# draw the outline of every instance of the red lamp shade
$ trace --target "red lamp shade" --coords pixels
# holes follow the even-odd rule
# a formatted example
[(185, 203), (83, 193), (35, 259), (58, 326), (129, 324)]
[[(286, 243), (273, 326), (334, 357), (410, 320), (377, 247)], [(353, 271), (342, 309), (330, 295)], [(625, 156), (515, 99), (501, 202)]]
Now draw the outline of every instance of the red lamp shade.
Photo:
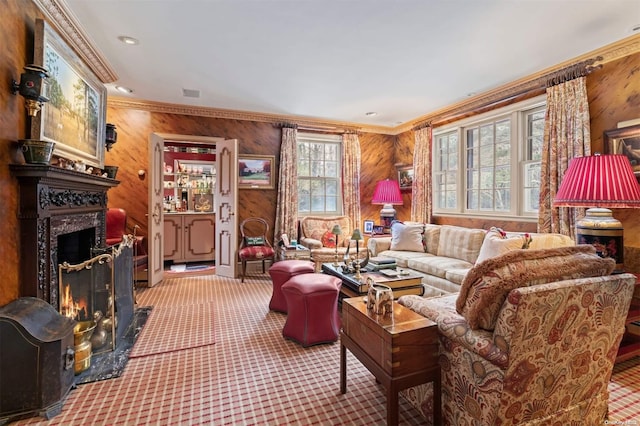
[(398, 181), (386, 179), (378, 182), (372, 200), (372, 204), (384, 205), (380, 212), (380, 216), (385, 232), (389, 232), (391, 224), (396, 218), (396, 211), (393, 207), (393, 205), (402, 205), (403, 201)]
[(554, 201), (554, 207), (594, 207), (617, 208), (640, 208), (640, 188), (627, 157), (623, 155), (593, 155), (595, 156), (579, 157), (573, 158), (570, 162)]
[(372, 204), (384, 205), (385, 204), (398, 205), (402, 205), (403, 201), (402, 196), (399, 185), (397, 181), (393, 180), (386, 179), (378, 182), (372, 199)]
[(616, 261), (616, 272), (623, 272), (624, 253), (623, 232), (622, 223), (613, 217), (610, 208), (640, 208), (640, 188), (627, 157), (623, 155), (597, 155), (573, 158), (570, 162), (553, 203), (555, 207), (591, 207), (587, 211), (585, 216), (576, 222), (576, 244), (592, 244), (601, 257), (612, 258)]

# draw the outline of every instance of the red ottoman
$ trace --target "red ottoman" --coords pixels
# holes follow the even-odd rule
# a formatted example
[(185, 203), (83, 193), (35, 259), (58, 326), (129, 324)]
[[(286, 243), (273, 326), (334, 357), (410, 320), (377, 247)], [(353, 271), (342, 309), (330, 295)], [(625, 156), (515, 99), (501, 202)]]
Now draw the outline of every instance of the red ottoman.
[(271, 299), (269, 305), (269, 309), (280, 312), (287, 313), (287, 304), (281, 290), (282, 285), (288, 281), (292, 277), (300, 274), (313, 273), (315, 270), (314, 263), (309, 261), (301, 260), (285, 260), (274, 263), (269, 269), (269, 273), (273, 283), (273, 290)]
[(288, 306), (288, 316), (283, 329), (283, 336), (299, 343), (305, 347), (316, 344), (334, 342), (339, 338), (340, 320), (337, 308), (338, 297), (342, 282), (339, 278), (319, 273), (310, 273), (295, 276), (290, 279), (281, 287)]

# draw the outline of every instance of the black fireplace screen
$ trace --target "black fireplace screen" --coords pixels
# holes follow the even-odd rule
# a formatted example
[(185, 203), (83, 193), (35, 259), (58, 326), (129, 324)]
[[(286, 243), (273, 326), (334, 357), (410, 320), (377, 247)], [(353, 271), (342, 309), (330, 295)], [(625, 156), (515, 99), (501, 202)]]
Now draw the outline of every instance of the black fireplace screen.
[(95, 256), (84, 262), (74, 265), (64, 262), (59, 265), (59, 310), (61, 314), (77, 321), (95, 321), (95, 327), (91, 340), (93, 354), (114, 350), (117, 344), (117, 340), (124, 335), (133, 318), (134, 299), (133, 292), (133, 241), (125, 238), (120, 244), (106, 249), (94, 250)]

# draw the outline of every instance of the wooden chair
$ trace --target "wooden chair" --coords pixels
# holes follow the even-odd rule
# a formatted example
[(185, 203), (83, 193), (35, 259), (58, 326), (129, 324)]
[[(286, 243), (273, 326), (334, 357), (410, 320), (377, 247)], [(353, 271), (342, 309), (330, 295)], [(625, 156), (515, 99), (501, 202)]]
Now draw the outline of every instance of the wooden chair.
[(243, 282), (246, 275), (246, 263), (249, 261), (262, 261), (262, 274), (266, 273), (265, 261), (269, 259), (273, 262), (275, 255), (275, 251), (268, 238), (269, 225), (264, 219), (255, 217), (250, 217), (241, 222), (240, 227), (240, 231), (242, 239), (238, 251), (238, 257), (242, 266), (241, 282)]

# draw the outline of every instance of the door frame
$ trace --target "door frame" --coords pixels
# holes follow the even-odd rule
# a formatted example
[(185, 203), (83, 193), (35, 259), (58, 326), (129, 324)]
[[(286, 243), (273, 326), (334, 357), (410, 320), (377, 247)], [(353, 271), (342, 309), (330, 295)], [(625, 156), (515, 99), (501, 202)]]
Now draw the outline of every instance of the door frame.
[[(164, 263), (164, 237), (163, 233), (164, 211), (161, 204), (159, 209), (153, 199), (154, 187), (156, 173), (159, 173), (161, 177), (164, 173), (162, 161), (164, 160), (164, 155), (160, 156), (154, 155), (154, 142), (160, 143), (160, 151), (164, 154), (164, 144), (166, 141), (177, 142), (188, 142), (194, 145), (216, 145), (216, 157), (218, 143), (227, 140), (222, 137), (215, 137), (153, 132), (149, 137), (149, 165), (151, 169), (151, 180), (149, 184), (148, 211), (148, 227), (149, 241), (154, 243), (149, 244), (149, 251), (150, 267), (155, 262), (161, 265), (161, 269), (149, 267), (149, 286), (153, 286), (162, 280), (162, 276)], [(159, 228), (152, 229), (152, 221), (157, 220), (156, 215), (159, 216)], [(234, 241), (237, 239), (236, 231), (234, 228), (232, 237)]]

